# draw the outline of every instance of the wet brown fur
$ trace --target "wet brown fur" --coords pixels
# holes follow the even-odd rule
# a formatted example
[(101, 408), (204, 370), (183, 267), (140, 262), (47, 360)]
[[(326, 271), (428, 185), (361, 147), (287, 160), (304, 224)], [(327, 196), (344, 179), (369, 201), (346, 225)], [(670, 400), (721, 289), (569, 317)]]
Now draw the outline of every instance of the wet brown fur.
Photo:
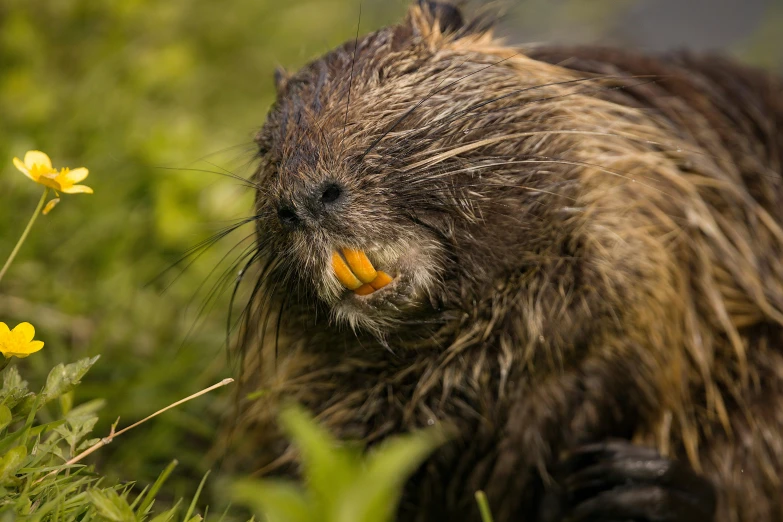
[[(654, 446), (670, 457), (688, 461), (717, 484), (719, 521), (783, 521), (783, 118), (783, 88), (777, 79), (720, 59), (679, 54), (655, 57), (598, 48), (508, 47), (481, 26), (443, 33), (427, 9), (413, 6), (406, 21), (344, 45), (281, 82), (278, 100), (259, 136), (260, 164), (256, 177), (259, 242), (252, 261), (262, 268), (248, 315), (253, 335), (243, 363), (244, 391), (263, 387), (265, 398), (243, 404), (232, 454), (268, 471), (287, 461), (289, 454), (273, 427), (277, 401), (294, 398), (313, 410), (338, 436), (375, 442), (391, 434), (446, 421), (458, 428), (459, 438), (438, 453), (408, 485), (400, 520), (477, 520), (472, 492), (485, 489), (497, 520), (531, 520), (550, 468), (564, 452), (581, 444), (615, 436)], [(341, 291), (329, 269), (328, 254), (337, 244), (377, 250), (380, 259), (415, 250), (418, 277), (376, 310), (334, 310)], [(302, 231), (284, 231), (276, 216), (281, 204), (331, 181), (339, 182), (348, 195), (338, 214)]]

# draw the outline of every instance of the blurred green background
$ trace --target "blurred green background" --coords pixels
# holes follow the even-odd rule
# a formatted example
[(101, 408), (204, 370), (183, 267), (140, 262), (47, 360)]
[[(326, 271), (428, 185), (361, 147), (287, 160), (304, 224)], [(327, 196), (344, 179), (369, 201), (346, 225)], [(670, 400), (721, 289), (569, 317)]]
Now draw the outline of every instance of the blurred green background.
[[(224, 335), (229, 292), (211, 293), (228, 264), (220, 261), (251, 230), (241, 229), (200, 256), (175, 280), (178, 270), (163, 272), (193, 246), (249, 212), (252, 196), (240, 183), (220, 173), (251, 174), (254, 150), (252, 139), (273, 99), (272, 72), (277, 64), (292, 69), (355, 35), (359, 6), (358, 0), (303, 1), (235, 0), (160, 1), (156, 0), (0, 0), (0, 262), (12, 249), (40, 195), (40, 188), (15, 171), (10, 160), (31, 148), (48, 152), (56, 166), (89, 167), (90, 175), (85, 182), (96, 194), (67, 196), (50, 215), (41, 217), (12, 269), (0, 285), (0, 320), (9, 323), (32, 321), (47, 346), (41, 354), (23, 361), (23, 375), (39, 384), (53, 364), (99, 353), (102, 357), (79, 390), (78, 401), (101, 398), (106, 402), (96, 434), (103, 435), (116, 417), (125, 425), (233, 373), (227, 360)], [(783, 3), (778, 0), (685, 2), (613, 0), (528, 1), (500, 4), (508, 12), (499, 30), (510, 41), (546, 40), (629, 44), (653, 50), (684, 46), (725, 51), (751, 63), (779, 70), (783, 62)], [(174, 494), (189, 494), (208, 465), (203, 457), (232, 394), (226, 389), (163, 415), (103, 449), (96, 462), (103, 474), (147, 484), (174, 457), (182, 463), (169, 486)], [(362, 1), (361, 32), (400, 20), (406, 10), (406, 1)]]

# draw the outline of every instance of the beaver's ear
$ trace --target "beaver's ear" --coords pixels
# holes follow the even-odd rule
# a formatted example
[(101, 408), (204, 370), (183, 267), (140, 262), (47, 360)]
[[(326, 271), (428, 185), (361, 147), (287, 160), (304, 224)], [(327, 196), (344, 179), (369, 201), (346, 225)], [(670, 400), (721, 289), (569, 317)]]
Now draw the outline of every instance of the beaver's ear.
[(274, 81), (275, 87), (277, 94), (281, 94), (285, 89), (288, 82), (289, 76), (287, 71), (283, 67), (279, 66), (275, 68), (274, 75)]
[(395, 44), (400, 45), (412, 36), (425, 37), (448, 35), (455, 40), (472, 34), (489, 34), (499, 16), (489, 7), (466, 21), (459, 8), (447, 0), (416, 0), (410, 7), (405, 22), (395, 29)]
[(419, 0), (415, 4), (421, 12), (418, 22), (425, 22), (429, 27), (433, 27), (437, 24), (441, 33), (453, 33), (461, 30), (464, 26), (464, 20), (460, 9), (456, 6), (445, 1)]

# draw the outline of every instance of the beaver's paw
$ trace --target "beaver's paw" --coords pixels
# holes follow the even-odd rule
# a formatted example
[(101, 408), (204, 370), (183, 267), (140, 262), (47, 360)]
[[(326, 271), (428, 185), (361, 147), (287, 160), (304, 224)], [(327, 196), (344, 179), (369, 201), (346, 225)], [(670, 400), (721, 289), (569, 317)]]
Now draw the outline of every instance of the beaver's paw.
[(682, 463), (664, 458), (653, 449), (637, 446), (625, 441), (614, 441), (580, 447), (566, 459), (555, 473), (556, 486), (544, 497), (539, 516), (539, 522), (631, 521), (636, 522), (709, 522), (713, 520), (716, 506), (715, 490), (710, 482)]

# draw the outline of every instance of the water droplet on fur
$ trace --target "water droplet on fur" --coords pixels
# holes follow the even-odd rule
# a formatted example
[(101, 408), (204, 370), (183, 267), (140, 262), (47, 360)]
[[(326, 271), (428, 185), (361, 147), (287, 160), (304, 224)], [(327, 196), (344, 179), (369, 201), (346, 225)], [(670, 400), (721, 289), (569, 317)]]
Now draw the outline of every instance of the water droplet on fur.
[(435, 423), (434, 419), (428, 419), (427, 424), (430, 426), (434, 425)]

